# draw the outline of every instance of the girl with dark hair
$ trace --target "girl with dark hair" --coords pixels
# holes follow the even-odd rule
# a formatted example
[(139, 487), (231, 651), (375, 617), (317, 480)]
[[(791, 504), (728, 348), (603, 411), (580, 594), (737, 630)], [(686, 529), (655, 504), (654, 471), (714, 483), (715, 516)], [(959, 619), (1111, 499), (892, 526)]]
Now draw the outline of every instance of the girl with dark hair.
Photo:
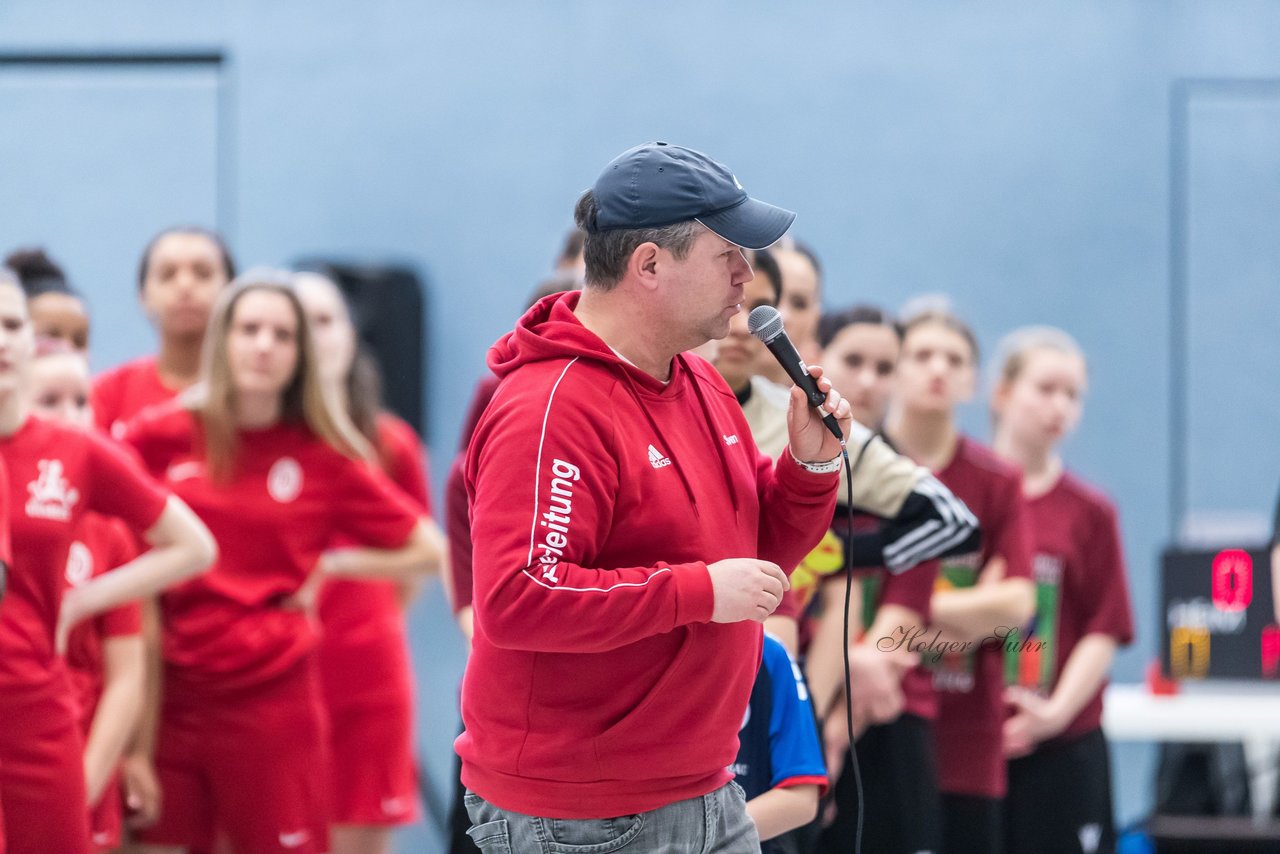
[[(319, 615), (324, 632), (319, 652), (323, 696), (330, 723), (332, 826), (332, 854), (382, 854), (390, 851), (392, 827), (416, 821), (420, 813), (417, 773), (413, 756), (413, 686), (403, 612), (413, 588), (387, 580), (331, 580), (319, 593)], [(295, 284), (314, 333), (319, 371), (335, 402), (344, 405), (353, 422), (374, 449), (381, 467), (426, 518), (431, 515), (425, 450), (409, 425), (380, 407), (376, 369), (368, 355), (359, 351), (356, 332), (342, 293), (330, 279), (315, 273), (296, 273)], [(428, 524), (439, 554), (444, 545), (434, 521)]]
[[(71, 630), (82, 621), (190, 578), (208, 566), (216, 553), (209, 533), (183, 502), (155, 484), (129, 456), (100, 434), (33, 416), (30, 389), (35, 340), (23, 293), (16, 281), (0, 273), (0, 457), (8, 474), (5, 498), (15, 560), (0, 619), (0, 803), (8, 854), (83, 853), (90, 851), (84, 747), (71, 686), (61, 654)], [(64, 580), (73, 538), (86, 514), (94, 511), (119, 518), (149, 545), (143, 553), (113, 571), (66, 590)]]
[[(208, 576), (166, 596), (163, 601), (165, 667), (156, 764), (164, 795), (159, 821), (143, 833), (145, 851), (212, 850), (220, 837), (238, 854), (288, 850), (311, 854), (328, 850), (328, 755), (316, 654), (319, 639), (309, 606), (325, 578), (364, 576), (407, 578), (438, 561), (438, 544), (416, 508), (373, 466), (370, 445), (325, 393), (307, 319), (287, 272), (260, 271), (247, 274), (222, 293), (211, 316), (200, 384), (178, 402), (139, 414), (123, 433), (153, 471), (186, 498), (217, 539), (221, 556)], [(369, 546), (327, 551), (338, 536)]]
[[(849, 613), (851, 646), (849, 652), (857, 756), (864, 780), (863, 850), (899, 854), (938, 850), (940, 810), (931, 722), (937, 711), (929, 674), (918, 666), (918, 656), (895, 642), (898, 632), (927, 624), (930, 595), (938, 570), (934, 559), (898, 575), (876, 567), (856, 571)], [(817, 845), (820, 852), (848, 852), (858, 823), (856, 788), (851, 768), (844, 687), (844, 555), (852, 537), (876, 530), (883, 522), (871, 514), (857, 513), (851, 531), (846, 508), (838, 507), (829, 534), (793, 577), (793, 589), (814, 591), (804, 634), (809, 637), (807, 668), (811, 691), (824, 721), (828, 771), (834, 783), (834, 809)], [(858, 422), (879, 427), (889, 407), (901, 343), (901, 328), (884, 311), (867, 305), (823, 316), (817, 328), (824, 366), (830, 364), (834, 384), (848, 397)]]
[(1086, 384), (1086, 363), (1079, 346), (1065, 333), (1049, 327), (1029, 327), (1012, 332), (1001, 344), (998, 378), (992, 394), (996, 453), (1023, 469), (1023, 491), (1028, 503), (1034, 553), (1033, 570), (1037, 593), (1037, 615), (1025, 643), (1006, 653), (1006, 699), (1014, 712), (1004, 723), (1004, 750), (1008, 763), (1009, 788), (1004, 811), (1006, 850), (1012, 854), (1116, 850), (1108, 750), (1101, 726), (1103, 686), (1118, 645), (1132, 641), (1133, 625), (1116, 510), (1107, 498), (1066, 471), (1057, 447), (1079, 423)]
[[(942, 793), (942, 850), (950, 854), (1000, 854), (1003, 835), (1001, 804), (1007, 787), (1002, 746), (1004, 717), (1002, 638), (1030, 620), (1034, 606), (1027, 514), (1018, 471), (957, 430), (954, 410), (974, 393), (978, 348), (971, 329), (948, 311), (933, 308), (906, 319), (894, 398), (886, 422), (886, 433), (899, 449), (930, 469), (977, 516), (981, 529), (981, 548), (943, 559), (930, 604), (930, 630), (916, 639), (933, 671), (933, 684), (939, 698), (936, 728), (940, 789)], [(924, 641), (925, 636), (941, 643), (956, 642), (942, 655)]]
[(164, 230), (149, 241), (141, 258), (138, 275), (139, 300), (160, 337), (158, 354), (133, 360), (100, 375), (94, 383), (93, 402), (96, 424), (118, 435), (124, 424), (144, 408), (166, 402), (197, 381), (204, 338), (212, 307), (221, 290), (235, 276), (235, 265), (224, 240), (215, 232), (198, 226), (181, 226)]
[[(817, 336), (817, 327), (822, 310), (822, 271), (816, 255), (810, 247), (788, 236), (769, 250), (779, 272), (781, 289), (777, 306), (784, 320), (786, 330), (806, 364), (813, 364), (820, 348)], [(775, 359), (769, 356), (761, 358), (756, 371), (774, 383), (789, 387), (790, 381)]]
[(5, 264), (17, 275), (27, 296), (27, 307), (37, 339), (53, 339), (63, 341), (82, 354), (87, 351), (89, 340), (89, 317), (82, 299), (70, 286), (61, 267), (49, 257), (43, 249), (26, 249), (12, 252), (5, 260)]

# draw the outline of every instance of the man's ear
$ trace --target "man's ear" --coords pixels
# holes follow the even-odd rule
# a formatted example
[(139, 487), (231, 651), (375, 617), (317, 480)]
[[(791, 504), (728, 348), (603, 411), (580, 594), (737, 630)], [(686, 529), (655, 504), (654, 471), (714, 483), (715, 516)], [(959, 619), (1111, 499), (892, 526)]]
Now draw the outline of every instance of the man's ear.
[(652, 290), (657, 287), (658, 267), (662, 250), (656, 243), (647, 242), (639, 245), (633, 252), (628, 263), (628, 274), (640, 282), (643, 287)]

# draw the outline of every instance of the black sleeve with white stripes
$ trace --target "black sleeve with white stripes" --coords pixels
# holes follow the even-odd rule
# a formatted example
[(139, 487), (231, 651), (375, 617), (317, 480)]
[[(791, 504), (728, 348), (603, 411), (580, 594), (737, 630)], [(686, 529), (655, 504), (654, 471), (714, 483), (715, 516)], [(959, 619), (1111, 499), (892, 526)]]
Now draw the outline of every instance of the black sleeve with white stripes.
[(930, 559), (971, 552), (979, 548), (981, 537), (978, 522), (967, 506), (933, 476), (926, 476), (914, 487), (897, 515), (883, 521), (875, 532), (853, 536), (848, 544), (854, 568), (884, 566), (896, 575)]

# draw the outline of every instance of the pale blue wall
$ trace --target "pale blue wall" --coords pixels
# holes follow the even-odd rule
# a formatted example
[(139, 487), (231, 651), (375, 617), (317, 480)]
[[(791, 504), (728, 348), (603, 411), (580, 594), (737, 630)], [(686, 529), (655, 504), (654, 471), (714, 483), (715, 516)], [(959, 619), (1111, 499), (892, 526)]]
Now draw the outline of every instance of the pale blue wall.
[[(279, 262), (318, 252), (405, 259), (430, 275), (430, 422), (438, 476), (444, 471), (482, 356), (549, 265), (577, 194), (613, 154), (639, 141), (662, 138), (707, 150), (730, 164), (753, 194), (800, 211), (796, 232), (814, 245), (827, 263), (828, 305), (869, 298), (895, 307), (921, 291), (948, 291), (989, 348), (1013, 324), (1050, 321), (1073, 331), (1092, 357), (1092, 388), (1085, 422), (1071, 446), (1071, 463), (1117, 498), (1122, 514), (1141, 639), (1118, 661), (1118, 678), (1135, 681), (1155, 651), (1154, 561), (1169, 536), (1170, 92), (1177, 78), (1280, 78), (1280, 2), (868, 2), (562, 3), (245, 0), (208, 3), (9, 0), (0, 6), (0, 51), (222, 51), (220, 114), (198, 157), (216, 193), (194, 190), (189, 217), (208, 218), (211, 204), (244, 263)], [(446, 761), (460, 648), (433, 596), (418, 609), (416, 632), (433, 772)], [(95, 304), (127, 303), (127, 270), (141, 243), (131, 232), (118, 257), (100, 262), (111, 278), (80, 276)], [(132, 312), (117, 336), (99, 335), (96, 361), (106, 365), (147, 349), (144, 327)], [(54, 172), (44, 178), (55, 209), (45, 214), (51, 234), (93, 188)], [(1224, 393), (1242, 399), (1276, 387), (1274, 364), (1220, 375)], [(23, 134), (27, 116), (0, 89), (1, 134)], [(1264, 467), (1242, 504), (1270, 503), (1278, 466)], [(1274, 319), (1242, 318), (1244, 332), (1272, 331)], [(984, 413), (974, 405), (966, 422), (984, 436)], [(176, 216), (172, 197), (146, 232)], [(1136, 791), (1123, 793), (1130, 814), (1141, 804)], [(223, 142), (212, 167), (204, 146)], [(58, 245), (54, 253), (74, 259), (76, 247)], [(165, 185), (138, 189), (165, 199)]]

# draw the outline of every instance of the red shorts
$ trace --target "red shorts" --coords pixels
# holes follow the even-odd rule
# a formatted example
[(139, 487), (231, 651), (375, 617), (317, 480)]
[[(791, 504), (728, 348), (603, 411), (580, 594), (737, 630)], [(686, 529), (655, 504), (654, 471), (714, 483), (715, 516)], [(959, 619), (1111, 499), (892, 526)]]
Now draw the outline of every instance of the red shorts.
[(94, 850), (102, 854), (118, 848), (122, 842), (123, 820), (123, 797), (118, 771), (108, 782), (96, 806), (90, 808), (89, 817), (91, 840)]
[(371, 825), (392, 826), (416, 822), (420, 815), (419, 792), (412, 746), (412, 704), (406, 696), (402, 702), (391, 701), (378, 705), (369, 704), (329, 709), (330, 740), (332, 763), (332, 821), (338, 825)]
[(83, 772), (83, 742), (76, 720), (76, 710), (70, 696), (62, 697), (47, 691), (41, 696), (21, 696), (7, 689), (0, 693), (0, 778), (0, 810), (4, 817), (4, 838), (7, 854), (47, 854), (54, 851), (70, 854), (90, 854), (90, 845)]
[[(415, 822), (420, 814), (419, 793), (413, 749), (413, 686), (407, 642), (393, 586), (352, 582), (326, 587), (321, 614), (328, 617), (319, 651), (323, 695), (330, 728), (330, 746), (333, 763), (331, 793), (334, 825), (391, 826)], [(333, 599), (340, 592), (345, 598)]]
[(214, 838), (225, 837), (237, 854), (319, 854), (328, 850), (327, 739), (314, 664), (309, 658), (267, 684), (231, 694), (194, 688), (171, 669), (166, 672), (165, 697), (157, 745), (156, 766), (162, 792), (161, 816), (156, 824), (141, 834), (141, 842), (214, 850)]

